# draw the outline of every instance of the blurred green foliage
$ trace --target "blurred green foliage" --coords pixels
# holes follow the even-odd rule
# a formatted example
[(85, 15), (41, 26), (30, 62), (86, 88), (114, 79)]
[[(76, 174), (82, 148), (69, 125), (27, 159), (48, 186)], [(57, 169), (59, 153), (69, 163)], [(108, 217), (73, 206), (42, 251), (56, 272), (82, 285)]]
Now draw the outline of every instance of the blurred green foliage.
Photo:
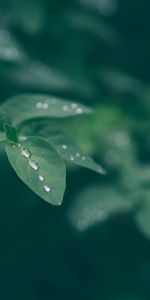
[(107, 175), (103, 177), (90, 171), (73, 168), (69, 169), (67, 189), (63, 206), (56, 208), (44, 203), (21, 183), (9, 166), (4, 154), (2, 144), (0, 155), (1, 182), (0, 221), (1, 244), (0, 251), (0, 299), (29, 300), (89, 299), (96, 300), (150, 300), (150, 134), (150, 89), (149, 76), (150, 52), (149, 1), (109, 0), (31, 0), (0, 0), (0, 101), (4, 102), (8, 97), (21, 93), (46, 93), (77, 100), (94, 108), (96, 113), (77, 122), (72, 120), (67, 129), (88, 154), (92, 154), (107, 170)]

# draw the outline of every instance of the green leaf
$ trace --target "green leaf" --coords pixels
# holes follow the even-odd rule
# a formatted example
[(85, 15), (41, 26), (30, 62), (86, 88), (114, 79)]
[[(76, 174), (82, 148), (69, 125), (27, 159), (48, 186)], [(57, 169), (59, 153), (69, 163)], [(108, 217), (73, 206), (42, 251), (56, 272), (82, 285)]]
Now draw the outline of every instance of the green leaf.
[(31, 60), (21, 64), (8, 69), (5, 74), (6, 78), (14, 84), (19, 88), (25, 90), (41, 90), (46, 92), (59, 91), (65, 91), (72, 90), (74, 87), (74, 83), (65, 73), (53, 68), (47, 65), (45, 65), (38, 61), (33, 61)]
[(36, 33), (43, 29), (44, 22), (44, 6), (42, 2), (41, 1), (33, 0), (32, 1), (28, 0), (24, 1), (17, 0), (11, 2), (11, 12), (13, 16), (19, 25), (24, 29), (30, 33)]
[(17, 133), (16, 129), (9, 124), (8, 123), (4, 123), (4, 127), (6, 134), (6, 136), (9, 142), (14, 143), (16, 143), (17, 145), (18, 139)]
[(0, 32), (0, 60), (5, 62), (16, 63), (16, 62), (19, 63), (25, 60), (26, 59), (26, 55), (25, 54), (14, 38), (7, 30), (3, 29), (1, 29)]
[(71, 102), (51, 96), (45, 95), (22, 94), (15, 97), (9, 99), (3, 104), (2, 104), (1, 108), (5, 114), (11, 116), (11, 120), (16, 124), (20, 123), (26, 120), (35, 118), (46, 117), (61, 118), (65, 117), (76, 116), (86, 113), (90, 113), (91, 111), (92, 110), (80, 104), (74, 103), (76, 102)]
[(63, 134), (59, 133), (61, 134), (52, 135), (48, 138), (46, 139), (48, 140), (52, 143), (62, 157), (66, 160), (74, 164), (84, 167), (102, 174), (104, 174), (106, 173), (104, 169), (90, 157), (89, 156), (84, 154), (82, 150), (68, 137)]
[(34, 137), (32, 137), (26, 141), (21, 144), (17, 145), (7, 144), (6, 148), (6, 152), (9, 160), (13, 168), (17, 174), (26, 185), (40, 197), (44, 200), (54, 205), (60, 205), (62, 202), (65, 189), (66, 181), (66, 170), (64, 162), (59, 155), (52, 145), (51, 145), (43, 139)]
[(104, 186), (100, 187), (95, 185), (96, 186), (91, 186), (86, 189), (79, 194), (74, 201), (69, 211), (68, 217), (70, 222), (77, 230), (81, 231), (85, 231), (93, 226), (106, 221), (112, 216), (118, 213), (129, 211), (133, 207), (133, 202), (128, 196), (126, 197), (125, 193), (122, 193), (122, 191), (107, 185), (106, 187)]
[(62, 158), (74, 164), (84, 167), (102, 174), (106, 173), (104, 169), (90, 157), (84, 153), (69, 136), (64, 133), (60, 131), (60, 127), (64, 128), (65, 130), (65, 126), (63, 122), (56, 124), (58, 123), (50, 124), (52, 123), (46, 121), (44, 122), (39, 122), (35, 121), (28, 124), (29, 123), (23, 125), (21, 132), (22, 136), (20, 136), (20, 139), (24, 139), (28, 137), (29, 136), (39, 136), (44, 138), (48, 141), (55, 147)]

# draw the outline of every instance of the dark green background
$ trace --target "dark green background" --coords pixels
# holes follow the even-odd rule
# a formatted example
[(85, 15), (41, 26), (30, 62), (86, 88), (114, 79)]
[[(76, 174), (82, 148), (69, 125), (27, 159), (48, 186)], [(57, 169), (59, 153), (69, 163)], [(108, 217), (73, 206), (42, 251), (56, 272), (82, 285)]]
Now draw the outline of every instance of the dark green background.
[[(23, 92), (46, 93), (76, 100), (95, 108), (96, 114), (89, 118), (74, 120), (71, 131), (84, 150), (104, 165), (107, 170), (107, 175), (103, 177), (86, 170), (69, 167), (67, 179), (67, 190), (62, 207), (57, 208), (45, 203), (25, 187), (11, 169), (2, 149), (0, 159), (0, 295), (0, 299), (24, 300), (72, 300), (76, 299), (97, 300), (145, 300), (150, 299), (150, 199), (149, 195), (150, 181), (150, 85), (149, 81), (150, 57), (150, 2), (146, 0), (117, 0), (117, 9), (113, 11), (110, 6), (114, 1), (108, 1), (107, 9), (102, 9), (102, 1), (55, 0), (0, 0), (0, 30), (7, 30), (11, 36), (10, 46), (4, 42), (0, 33), (0, 101), (2, 102), (10, 96)], [(120, 201), (113, 211), (107, 211), (107, 221), (95, 220), (82, 231), (76, 225), (76, 219), (80, 210), (76, 214), (76, 203), (85, 202), (87, 193), (94, 207), (96, 199), (110, 203), (115, 203), (115, 198), (119, 192)], [(139, 225), (136, 218), (137, 210), (142, 212), (143, 202), (146, 203), (148, 217)], [(123, 207), (127, 200), (130, 204), (130, 209), (126, 211)], [(17, 47), (16, 59), (12, 54)], [(97, 189), (100, 196), (94, 196)], [(123, 142), (117, 139), (118, 133)], [(85, 211), (85, 217), (90, 213)]]

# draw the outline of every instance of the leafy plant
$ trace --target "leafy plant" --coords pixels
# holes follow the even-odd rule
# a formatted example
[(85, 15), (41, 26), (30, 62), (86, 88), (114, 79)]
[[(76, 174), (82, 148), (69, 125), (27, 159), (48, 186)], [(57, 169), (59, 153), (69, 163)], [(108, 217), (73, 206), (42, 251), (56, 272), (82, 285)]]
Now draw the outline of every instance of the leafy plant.
[[(1, 105), (1, 125), (3, 126), (3, 130), (0, 134), (0, 141), (5, 143), (5, 150), (10, 163), (16, 173), (25, 184), (39, 196), (44, 200), (54, 205), (60, 205), (62, 202), (66, 185), (66, 171), (65, 160), (92, 170), (102, 174), (105, 173), (104, 169), (90, 157), (84, 154), (76, 144), (66, 134), (66, 126), (63, 122), (65, 118), (69, 118), (91, 113), (93, 111), (85, 106), (78, 103), (68, 101), (44, 95), (23, 94), (10, 99)], [(58, 127), (52, 126), (54, 119)]]

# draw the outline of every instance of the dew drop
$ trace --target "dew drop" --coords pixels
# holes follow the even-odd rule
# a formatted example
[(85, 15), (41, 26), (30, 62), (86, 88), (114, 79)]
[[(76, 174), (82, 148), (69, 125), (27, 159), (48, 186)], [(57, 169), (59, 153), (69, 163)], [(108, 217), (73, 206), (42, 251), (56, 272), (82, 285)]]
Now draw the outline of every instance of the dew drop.
[(82, 160), (84, 160), (85, 162), (86, 158), (85, 156), (84, 156), (82, 156)]
[(71, 161), (74, 161), (75, 160), (74, 156), (71, 155), (70, 158)]
[(76, 157), (80, 158), (78, 157), (80, 157), (80, 153), (78, 151), (76, 154)]
[(79, 107), (76, 109), (76, 113), (78, 114), (82, 114), (83, 113), (83, 109)]
[(63, 144), (65, 145), (62, 145), (62, 147), (65, 151), (67, 149), (67, 145)]
[(26, 141), (27, 139), (27, 137), (25, 136), (19, 136), (19, 140), (22, 141)]
[(36, 103), (36, 107), (39, 109), (43, 108), (42, 107), (42, 103), (41, 102), (37, 102), (39, 103)]
[(42, 108), (44, 109), (48, 109), (48, 105), (49, 107), (48, 103), (43, 103)]
[(48, 193), (52, 191), (52, 187), (51, 189), (50, 185), (45, 185), (43, 189), (44, 189), (44, 191)]
[(25, 157), (26, 158), (30, 158), (31, 157), (31, 153), (28, 149), (24, 148), (23, 148), (21, 152), (21, 155)]
[(71, 106), (74, 110), (75, 109), (79, 106), (75, 103), (72, 103)]
[(29, 161), (29, 165), (33, 170), (37, 171), (39, 168), (38, 164), (35, 162), (31, 160)]
[(66, 112), (70, 109), (69, 108), (67, 105), (64, 105), (62, 108), (63, 111)]
[(39, 174), (39, 179), (42, 183), (44, 180), (44, 176), (40, 175)]

